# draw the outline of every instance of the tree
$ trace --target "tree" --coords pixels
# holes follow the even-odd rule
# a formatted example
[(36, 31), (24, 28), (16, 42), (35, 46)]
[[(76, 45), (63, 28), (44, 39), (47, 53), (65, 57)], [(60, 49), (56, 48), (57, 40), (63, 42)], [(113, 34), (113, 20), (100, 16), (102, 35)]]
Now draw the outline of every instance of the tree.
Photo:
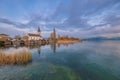
[(22, 39), (20, 35), (17, 35), (13, 38), (17, 40), (21, 40)]

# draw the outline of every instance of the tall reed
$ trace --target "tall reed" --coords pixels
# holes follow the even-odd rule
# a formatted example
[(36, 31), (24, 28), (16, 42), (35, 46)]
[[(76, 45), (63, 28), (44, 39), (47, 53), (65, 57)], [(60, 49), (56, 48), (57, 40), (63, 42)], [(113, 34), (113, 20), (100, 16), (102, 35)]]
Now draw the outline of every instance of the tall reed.
[(24, 64), (29, 62), (32, 61), (32, 52), (31, 54), (30, 50), (26, 49), (21, 49), (23, 50), (16, 50), (12, 52), (5, 54), (7, 53), (4, 53), (1, 49), (0, 52), (0, 65), (13, 64)]

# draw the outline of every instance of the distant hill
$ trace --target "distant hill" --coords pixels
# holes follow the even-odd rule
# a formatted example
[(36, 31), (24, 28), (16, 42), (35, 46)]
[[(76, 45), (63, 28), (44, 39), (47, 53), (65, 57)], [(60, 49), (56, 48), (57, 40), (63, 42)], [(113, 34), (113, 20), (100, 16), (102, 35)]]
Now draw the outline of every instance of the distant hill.
[(120, 40), (120, 37), (116, 37), (114, 38), (109, 38), (112, 40)]
[(108, 37), (94, 37), (90, 38), (82, 39), (84, 40), (93, 40), (97, 41), (102, 40), (120, 40), (120, 37), (106, 38)]

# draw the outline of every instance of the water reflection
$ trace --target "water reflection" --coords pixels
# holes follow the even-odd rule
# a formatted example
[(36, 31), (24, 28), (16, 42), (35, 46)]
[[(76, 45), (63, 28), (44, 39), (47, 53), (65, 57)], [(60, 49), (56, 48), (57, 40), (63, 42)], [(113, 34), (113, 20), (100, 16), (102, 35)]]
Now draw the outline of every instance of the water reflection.
[(39, 45), (41, 46), (37, 45), (33, 45), (35, 46), (27, 46), (27, 48), (32, 49), (36, 49), (38, 54), (40, 55), (41, 53), (41, 47), (43, 46)]
[[(3, 79), (12, 80), (54, 80), (120, 80), (120, 41), (114, 41), (96, 42), (87, 42), (86, 40), (86, 42), (74, 44), (52, 44), (45, 46), (26, 46), (33, 51), (33, 62), (25, 67), (21, 66), (21, 67), (16, 66), (8, 67), (10, 66), (6, 67), (0, 68), (0, 80), (5, 80)], [(53, 53), (55, 52), (56, 54), (54, 55)], [(38, 56), (39, 55), (41, 56)]]
[(72, 45), (76, 43), (68, 43), (64, 44), (66, 43), (63, 44), (51, 43), (48, 45), (49, 44), (43, 45), (34, 45), (30, 46), (32, 45), (24, 46), (18, 46), (8, 47), (0, 48), (0, 50), (8, 51), (9, 52), (11, 50), (19, 49), (26, 48), (31, 49), (29, 50), (36, 49), (38, 54), (39, 56), (41, 53), (41, 48), (45, 46), (50, 46), (50, 47), (54, 54), (55, 52), (56, 54), (56, 50), (59, 48), (64, 47), (62, 46), (69, 47), (67, 46)]
[[(54, 53), (56, 53), (57, 48), (61, 48), (63, 46), (69, 47), (67, 46), (72, 45), (76, 43), (72, 43), (60, 44), (55, 43), (51, 43), (49, 44), (51, 49), (53, 52)], [(39, 55), (40, 55), (41, 51), (41, 47), (45, 46), (46, 45), (42, 45), (40, 46), (28, 46), (28, 48), (32, 49), (36, 48)]]
[(40, 57), (41, 51), (41, 46), (40, 46), (38, 48), (37, 46), (37, 50)]
[(59, 49), (62, 45), (68, 47), (70, 45), (72, 45), (76, 43), (72, 43), (60, 44), (61, 43), (57, 44)]
[(50, 45), (52, 50), (53, 50), (54, 53), (56, 53), (56, 43), (51, 43)]

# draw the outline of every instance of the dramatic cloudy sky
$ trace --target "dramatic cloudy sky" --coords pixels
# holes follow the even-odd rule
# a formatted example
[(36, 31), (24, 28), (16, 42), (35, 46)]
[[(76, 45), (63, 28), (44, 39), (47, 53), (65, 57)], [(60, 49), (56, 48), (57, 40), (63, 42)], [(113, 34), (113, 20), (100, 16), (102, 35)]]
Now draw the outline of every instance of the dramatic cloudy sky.
[(11, 35), (9, 36), (20, 35), (24, 35), (30, 32), (31, 32), (35, 33), (38, 26), (41, 28), (42, 33), (43, 37), (48, 37), (53, 29), (54, 28), (56, 28), (57, 33), (62, 35), (66, 35), (78, 37), (83, 38), (89, 37), (100, 36), (113, 37), (120, 36), (120, 0), (0, 0), (0, 33), (5, 33)]

